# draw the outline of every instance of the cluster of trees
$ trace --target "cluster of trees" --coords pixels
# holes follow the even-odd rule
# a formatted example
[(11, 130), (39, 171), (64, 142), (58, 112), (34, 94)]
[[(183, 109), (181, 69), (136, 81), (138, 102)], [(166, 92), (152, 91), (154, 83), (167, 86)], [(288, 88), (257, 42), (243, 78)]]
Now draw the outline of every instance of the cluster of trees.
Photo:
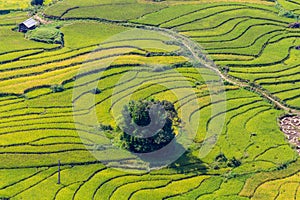
[(152, 152), (158, 150), (162, 148), (168, 144), (175, 138), (175, 134), (173, 128), (173, 122), (177, 120), (178, 122), (178, 116), (174, 106), (171, 102), (167, 101), (147, 100), (141, 100), (139, 101), (132, 101), (127, 105), (124, 108), (122, 112), (123, 117), (122, 122), (120, 125), (121, 129), (123, 130), (120, 136), (121, 144), (122, 147), (132, 152), (137, 153), (147, 153)]
[(229, 159), (222, 153), (220, 153), (220, 154), (216, 156), (213, 168), (216, 169), (224, 168), (226, 167), (230, 167), (234, 168), (240, 166), (242, 164), (240, 160), (239, 160), (234, 157), (230, 159)]

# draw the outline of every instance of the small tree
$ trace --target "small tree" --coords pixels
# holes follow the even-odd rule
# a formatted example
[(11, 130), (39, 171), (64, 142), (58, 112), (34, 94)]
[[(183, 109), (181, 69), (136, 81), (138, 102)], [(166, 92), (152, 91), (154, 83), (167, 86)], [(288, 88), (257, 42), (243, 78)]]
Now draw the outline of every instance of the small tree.
[(49, 88), (51, 89), (53, 93), (62, 92), (64, 91), (64, 89), (63, 85), (53, 85)]
[(103, 131), (112, 131), (113, 129), (111, 125), (109, 125), (99, 124), (98, 129), (98, 130)]
[(31, 3), (32, 6), (39, 6), (43, 5), (44, 1), (45, 0), (32, 0)]
[(227, 165), (229, 166), (227, 167), (233, 167), (233, 168), (237, 167), (241, 165), (241, 162), (234, 157), (231, 159), (230, 159)]
[(100, 94), (101, 92), (102, 91), (98, 88), (95, 88), (90, 91), (92, 94)]
[(221, 153), (217, 155), (215, 159), (216, 162), (222, 162), (226, 163), (228, 160), (224, 154), (222, 153)]

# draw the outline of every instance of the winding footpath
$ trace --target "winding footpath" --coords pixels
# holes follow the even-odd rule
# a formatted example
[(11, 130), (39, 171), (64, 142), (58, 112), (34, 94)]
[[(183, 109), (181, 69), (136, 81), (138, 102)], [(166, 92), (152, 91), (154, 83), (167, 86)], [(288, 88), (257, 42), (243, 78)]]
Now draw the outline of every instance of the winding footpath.
[[(233, 85), (235, 85), (241, 88), (247, 88), (252, 91), (258, 94), (262, 97), (271, 102), (277, 107), (285, 111), (290, 114), (300, 115), (300, 110), (290, 107), (286, 105), (277, 98), (271, 94), (267, 91), (261, 88), (257, 85), (248, 83), (244, 80), (240, 80), (222, 72), (217, 65), (204, 54), (204, 50), (200, 47), (198, 43), (179, 33), (171, 29), (162, 28), (160, 27), (141, 24), (134, 23), (130, 22), (126, 22), (116, 21), (104, 19), (88, 19), (104, 23), (121, 25), (121, 26), (155, 31), (167, 36), (175, 40), (185, 48), (188, 53), (187, 54), (195, 66), (205, 67), (213, 71), (221, 78), (225, 81)], [(62, 20), (59, 18), (54, 18), (57, 20)], [(49, 23), (51, 21), (45, 20)], [(43, 13), (42, 16), (46, 16)], [(79, 18), (78, 20), (84, 20)], [(70, 19), (73, 20), (77, 19)]]
[(289, 114), (293, 114), (300, 115), (300, 110), (288, 107), (275, 97), (266, 91), (256, 86), (251, 85), (245, 81), (240, 80), (230, 76), (230, 75), (222, 73), (218, 66), (214, 64), (214, 62), (208, 59), (204, 54), (202, 49), (197, 43), (182, 35), (173, 30), (145, 25), (139, 25), (131, 23), (122, 23), (123, 26), (126, 26), (156, 31), (168, 36), (179, 42), (181, 44), (190, 52), (190, 57), (193, 62), (199, 64), (203, 67), (208, 68), (212, 70), (220, 77), (225, 81), (229, 83), (237, 86), (243, 88), (248, 88), (254, 92), (258, 93), (260, 95), (271, 102), (277, 107), (289, 113)]

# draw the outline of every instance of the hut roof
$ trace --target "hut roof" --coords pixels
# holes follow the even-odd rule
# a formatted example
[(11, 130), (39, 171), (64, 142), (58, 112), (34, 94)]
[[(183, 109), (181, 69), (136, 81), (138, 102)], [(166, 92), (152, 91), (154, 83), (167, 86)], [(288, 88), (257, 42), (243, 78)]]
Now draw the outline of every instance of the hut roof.
[(28, 19), (25, 21), (21, 23), (23, 24), (28, 28), (30, 28), (37, 25), (39, 23), (37, 21), (32, 18)]

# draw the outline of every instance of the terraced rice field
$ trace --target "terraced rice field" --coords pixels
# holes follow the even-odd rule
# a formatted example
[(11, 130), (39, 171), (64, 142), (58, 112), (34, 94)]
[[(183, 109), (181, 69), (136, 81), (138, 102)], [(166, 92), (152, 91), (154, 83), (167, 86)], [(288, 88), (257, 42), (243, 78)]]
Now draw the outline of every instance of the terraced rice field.
[[(249, 81), (265, 89), (288, 105), (295, 107), (299, 107), (299, 95), (297, 94), (298, 74), (297, 72), (299, 63), (298, 57), (299, 51), (293, 48), (300, 45), (299, 40), (299, 30), (287, 28), (288, 23), (294, 22), (294, 20), (289, 18), (285, 18), (278, 16), (278, 10), (274, 7), (249, 4), (238, 4), (234, 4), (212, 5), (211, 4), (198, 6), (183, 5), (188, 11), (181, 13), (174, 12), (177, 10), (184, 10), (177, 6), (171, 7), (150, 15), (147, 15), (136, 21), (140, 23), (147, 23), (167, 28), (171, 28), (187, 36), (196, 41), (209, 53), (212, 58), (220, 67), (224, 66), (228, 67), (229, 75), (245, 80)], [(156, 18), (161, 15), (167, 16), (157, 23)]]
[(2, 10), (17, 9), (21, 9), (28, 8), (30, 4), (29, 5), (29, 1), (25, 2), (27, 1), (17, 0), (4, 0), (0, 2), (0, 9)]
[[(288, 111), (280, 110), (260, 94), (253, 92), (249, 88), (223, 82), (215, 70), (197, 64), (191, 57), (195, 56), (192, 43), (199, 45), (207, 58), (211, 59), (226, 76), (243, 81), (250, 86), (261, 87), (269, 95), (273, 95), (282, 103), (291, 108), (299, 108), (299, 51), (294, 48), (299, 45), (300, 29), (287, 28), (295, 19), (279, 16), (275, 3), (257, 0), (224, 2), (170, 1), (156, 2), (128, 0), (108, 1), (63, 0), (42, 9), (47, 19), (59, 22), (64, 36), (64, 46), (36, 42), (25, 39), (23, 34), (13, 31), (15, 24), (27, 18), (25, 10), (0, 16), (0, 36), (7, 39), (0, 41), (0, 199), (192, 199), (244, 200), (249, 199), (300, 199), (299, 155), (280, 130), (278, 119)], [(150, 171), (149, 166), (141, 167), (136, 164), (137, 156), (114, 147), (110, 135), (97, 130), (100, 123), (116, 128), (118, 113), (125, 101), (151, 98), (172, 101), (184, 122), (194, 127), (192, 142), (182, 156), (172, 164)], [(237, 159), (241, 165), (232, 166), (217, 160), (221, 153), (229, 160)], [(295, 8), (293, 12), (297, 13), (297, 2), (280, 0), (280, 4), (286, 9)], [(203, 147), (208, 137), (212, 148), (206, 154)], [(57, 184), (58, 170), (58, 159), (61, 163), (61, 184)], [(188, 44), (178, 40), (179, 35), (184, 36)], [(95, 94), (93, 88), (100, 91)]]
[(296, 14), (298, 15), (300, 14), (299, 10), (300, 12), (300, 6), (299, 2), (295, 1), (279, 0), (278, 3), (280, 3), (284, 9), (291, 11)]

